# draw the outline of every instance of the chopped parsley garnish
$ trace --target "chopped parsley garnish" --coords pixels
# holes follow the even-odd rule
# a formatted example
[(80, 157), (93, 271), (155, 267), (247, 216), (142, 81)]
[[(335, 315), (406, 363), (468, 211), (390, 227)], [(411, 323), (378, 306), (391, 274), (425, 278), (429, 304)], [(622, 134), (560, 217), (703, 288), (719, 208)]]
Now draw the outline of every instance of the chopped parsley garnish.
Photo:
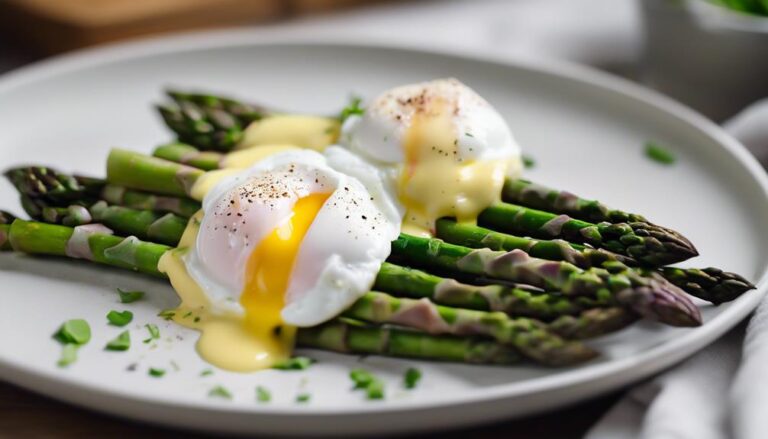
[(149, 375), (153, 377), (159, 378), (164, 376), (166, 372), (165, 369), (155, 368), (150, 368), (148, 371)]
[(130, 347), (130, 334), (128, 330), (122, 332), (115, 338), (111, 340), (106, 344), (105, 349), (113, 351), (127, 351)]
[(353, 96), (350, 100), (350, 102), (347, 106), (343, 108), (339, 116), (340, 121), (343, 122), (348, 118), (353, 115), (363, 115), (365, 110), (362, 106), (361, 108), (362, 98), (357, 96)]
[(201, 371), (200, 375), (201, 377), (205, 377), (208, 376), (213, 375), (214, 371), (211, 369), (206, 369), (202, 371)]
[(257, 386), (256, 389), (256, 398), (258, 402), (260, 402), (265, 403), (270, 401), (271, 399), (271, 394), (269, 390), (262, 386)]
[(304, 370), (309, 368), (316, 360), (310, 358), (301, 356), (297, 356), (277, 363), (273, 365), (273, 369), (284, 370)]
[(471, 133), (467, 132), (463, 133), (466, 135), (464, 136), (470, 137), (474, 137)]
[(70, 343), (77, 345), (82, 345), (87, 343), (91, 337), (91, 332), (89, 324), (84, 319), (72, 319), (63, 323), (59, 330), (54, 334), (54, 338), (65, 344)]
[(311, 398), (311, 394), (307, 393), (302, 393), (298, 395), (297, 394), (296, 401), (298, 403), (305, 403), (309, 402)]
[(133, 320), (133, 313), (127, 310), (120, 312), (114, 310), (110, 310), (106, 317), (111, 324), (117, 326), (125, 326)]
[(171, 309), (167, 309), (169, 310), (163, 310), (158, 313), (158, 316), (163, 318), (166, 320), (171, 320), (175, 315), (175, 310)]
[(220, 385), (217, 385), (210, 390), (208, 394), (209, 397), (217, 397), (227, 399), (232, 399), (232, 395), (230, 391), (224, 387)]
[(62, 351), (60, 358), (57, 363), (58, 367), (65, 367), (73, 363), (77, 360), (77, 351), (80, 346), (89, 342), (91, 338), (91, 332), (89, 324), (84, 319), (72, 319), (63, 323), (57, 332), (52, 337), (64, 345)]
[(410, 368), (405, 371), (404, 377), (404, 385), (406, 389), (411, 389), (415, 388), (417, 384), (420, 380), (422, 376), (421, 371), (415, 368)]
[(350, 371), (350, 378), (354, 384), (354, 389), (360, 389), (365, 390), (368, 399), (384, 399), (384, 386), (382, 381), (365, 369), (357, 368)]
[(669, 165), (675, 163), (676, 159), (675, 155), (671, 152), (663, 147), (653, 142), (647, 142), (645, 146), (645, 153), (648, 158), (662, 164)]
[(73, 363), (77, 360), (77, 352), (79, 345), (72, 343), (68, 343), (63, 346), (60, 358), (56, 364), (60, 367), (65, 367)]
[(524, 168), (529, 169), (533, 168), (536, 164), (535, 159), (529, 156), (523, 154), (522, 159), (522, 160)]
[(147, 343), (160, 338), (160, 332), (158, 326), (154, 324), (149, 323), (151, 324), (144, 324), (147, 329), (149, 333), (150, 337), (146, 339), (142, 342)]
[(125, 291), (119, 288), (117, 288), (119, 295), (121, 303), (131, 303), (142, 299), (145, 293), (141, 291)]

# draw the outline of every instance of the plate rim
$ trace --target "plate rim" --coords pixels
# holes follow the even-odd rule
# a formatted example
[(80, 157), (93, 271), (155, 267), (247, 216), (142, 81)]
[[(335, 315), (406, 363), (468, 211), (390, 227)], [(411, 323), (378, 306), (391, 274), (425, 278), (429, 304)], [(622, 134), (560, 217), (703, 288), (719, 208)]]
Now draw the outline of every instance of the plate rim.
[[(358, 49), (382, 49), (443, 56), (463, 61), (478, 61), (584, 83), (649, 105), (708, 136), (739, 162), (762, 191), (762, 197), (768, 205), (768, 176), (747, 149), (717, 125), (680, 103), (635, 83), (589, 67), (559, 60), (471, 54), (461, 51), (390, 43), (375, 39), (351, 42), (342, 38), (330, 36), (308, 38), (304, 35), (292, 35), (266, 30), (228, 29), (213, 31), (200, 31), (149, 38), (81, 50), (45, 59), (0, 75), (0, 94), (42, 80), (51, 79), (60, 74), (114, 62), (192, 50), (245, 46), (283, 46), (328, 47)], [(205, 401), (180, 401), (171, 397), (140, 397), (80, 382), (74, 382), (54, 372), (34, 370), (0, 359), (0, 376), (14, 384), (79, 405), (124, 416), (125, 412), (118, 412), (88, 402), (91, 396), (101, 396), (129, 401), (164, 405), (176, 409), (190, 409), (252, 415), (289, 416), (293, 417), (390, 413), (403, 411), (440, 409), (466, 404), (485, 403), (553, 391), (597, 382), (612, 381), (603, 392), (629, 384), (652, 373), (661, 371), (687, 358), (715, 340), (746, 317), (768, 291), (768, 264), (756, 284), (758, 289), (743, 296), (704, 325), (685, 334), (635, 355), (543, 377), (485, 388), (470, 394), (456, 394), (439, 401), (402, 401), (388, 405), (362, 404), (354, 408), (326, 408), (315, 406), (297, 408), (223, 405)], [(78, 389), (77, 394), (49, 390), (61, 386)]]

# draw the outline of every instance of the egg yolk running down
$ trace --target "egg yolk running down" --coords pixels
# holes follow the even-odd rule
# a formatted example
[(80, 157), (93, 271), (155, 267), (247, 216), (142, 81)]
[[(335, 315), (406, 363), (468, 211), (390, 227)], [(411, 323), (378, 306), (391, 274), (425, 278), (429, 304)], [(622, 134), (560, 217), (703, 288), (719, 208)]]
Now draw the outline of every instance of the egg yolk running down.
[(291, 217), (265, 237), (251, 254), (248, 261), (244, 289), (241, 296), (241, 303), (245, 310), (245, 324), (248, 331), (263, 343), (263, 351), (259, 353), (263, 358), (256, 358), (257, 362), (271, 365), (278, 361), (289, 358), (294, 344), (296, 328), (285, 324), (281, 317), (281, 312), (285, 305), (285, 293), (288, 287), (295, 260), (302, 241), (313, 221), (330, 194), (312, 194), (298, 200), (294, 206)]

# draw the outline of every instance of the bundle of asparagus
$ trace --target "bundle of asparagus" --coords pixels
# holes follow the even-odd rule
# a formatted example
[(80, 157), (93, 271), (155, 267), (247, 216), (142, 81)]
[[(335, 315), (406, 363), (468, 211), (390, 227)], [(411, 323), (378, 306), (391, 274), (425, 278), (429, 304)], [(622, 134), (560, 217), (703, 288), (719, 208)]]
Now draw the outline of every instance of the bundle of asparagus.
[[(618, 331), (641, 317), (674, 326), (700, 326), (701, 314), (689, 295), (717, 304), (733, 300), (754, 286), (740, 276), (714, 268), (690, 269), (665, 266), (698, 255), (693, 245), (677, 232), (648, 222), (643, 216), (612, 209), (600, 203), (523, 180), (506, 181), (501, 202), (482, 211), (478, 226), (462, 224), (448, 218), (438, 220), (435, 239), (402, 234), (393, 242), (390, 260), (382, 265), (372, 289), (334, 321), (299, 331), (298, 342), (303, 346), (345, 352), (366, 353), (479, 363), (511, 363), (523, 358), (554, 367), (591, 360), (597, 353), (578, 340)], [(268, 113), (263, 108), (220, 97), (171, 92), (175, 105), (158, 107), (165, 121), (183, 142), (158, 147), (152, 157), (115, 148), (109, 155), (106, 179), (67, 175), (47, 167), (33, 166), (10, 169), (5, 174), (20, 192), (23, 208), (35, 221), (16, 220), (10, 215), (0, 215), (0, 249), (29, 253), (73, 257), (162, 277), (156, 266), (161, 256), (177, 245), (190, 217), (201, 207), (189, 191), (193, 183), (225, 162), (226, 154), (242, 137), (246, 125)], [(72, 252), (72, 240), (84, 240), (89, 251)]]

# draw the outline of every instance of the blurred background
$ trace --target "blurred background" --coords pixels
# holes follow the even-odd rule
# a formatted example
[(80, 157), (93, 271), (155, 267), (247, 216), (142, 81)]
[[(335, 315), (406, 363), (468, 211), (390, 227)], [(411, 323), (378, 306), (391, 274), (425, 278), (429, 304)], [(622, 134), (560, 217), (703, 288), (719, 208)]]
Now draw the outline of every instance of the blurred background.
[(372, 41), (505, 58), (533, 58), (560, 59), (587, 64), (647, 84), (691, 106), (720, 123), (768, 93), (768, 0), (354, 0), (1, 0), (0, 5), (0, 73), (39, 59), (84, 47), (175, 32), (240, 27), (267, 34), (283, 34), (308, 38), (340, 38), (354, 42)]

